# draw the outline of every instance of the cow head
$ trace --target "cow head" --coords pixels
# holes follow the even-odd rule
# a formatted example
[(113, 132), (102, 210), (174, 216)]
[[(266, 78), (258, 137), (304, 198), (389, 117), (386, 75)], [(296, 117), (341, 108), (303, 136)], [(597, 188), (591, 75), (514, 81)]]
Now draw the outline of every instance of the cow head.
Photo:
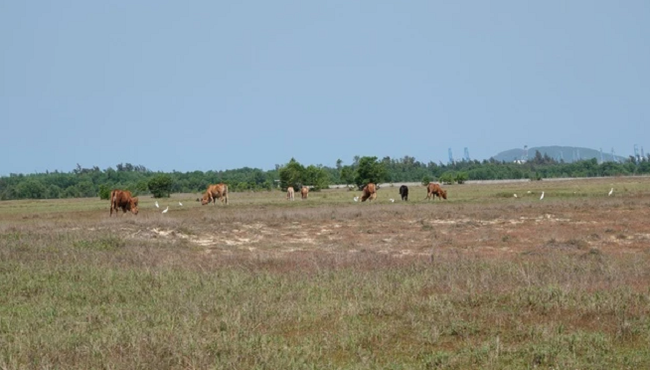
[(139, 210), (138, 209), (138, 198), (136, 197), (132, 197), (129, 202), (130, 210), (134, 215), (137, 215)]
[(206, 192), (201, 199), (201, 204), (204, 205), (208, 204), (211, 201), (210, 196), (208, 192)]

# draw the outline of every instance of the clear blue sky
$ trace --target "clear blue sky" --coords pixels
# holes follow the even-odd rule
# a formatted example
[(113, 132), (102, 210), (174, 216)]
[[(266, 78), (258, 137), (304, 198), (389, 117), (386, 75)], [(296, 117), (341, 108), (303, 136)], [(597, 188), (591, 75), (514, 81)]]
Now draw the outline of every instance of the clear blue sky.
[(446, 162), (449, 146), (459, 158), (467, 146), (472, 159), (486, 159), (504, 150), (527, 146), (560, 145), (587, 147), (623, 155), (632, 154), (634, 144), (650, 149), (650, 0), (602, 1), (598, 0), (544, 1), (282, 1), (0, 1), (0, 175), (58, 170), (68, 172), (77, 166), (106, 168), (121, 163), (139, 164), (156, 171), (224, 170), (248, 166), (267, 170), (294, 157), (301, 163), (334, 166), (337, 158), (349, 165), (355, 155), (400, 158), (407, 154), (422, 162)]

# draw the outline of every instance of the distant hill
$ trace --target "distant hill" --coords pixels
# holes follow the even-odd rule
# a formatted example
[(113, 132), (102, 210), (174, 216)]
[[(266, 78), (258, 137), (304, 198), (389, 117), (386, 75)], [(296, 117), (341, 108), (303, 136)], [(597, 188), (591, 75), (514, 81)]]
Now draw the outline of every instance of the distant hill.
[[(528, 158), (533, 159), (537, 150), (543, 155), (545, 154), (558, 161), (562, 160), (567, 163), (569, 163), (580, 160), (586, 160), (595, 158), (600, 162), (601, 158), (601, 154), (599, 150), (579, 147), (555, 146), (544, 146), (540, 147), (534, 147), (528, 148)], [(518, 148), (501, 152), (491, 158), (493, 158), (498, 161), (512, 162), (516, 160), (525, 160), (525, 152), (523, 148)], [(603, 161), (613, 161), (611, 153), (603, 152)], [(613, 159), (620, 162), (626, 160), (627, 158), (616, 155)]]

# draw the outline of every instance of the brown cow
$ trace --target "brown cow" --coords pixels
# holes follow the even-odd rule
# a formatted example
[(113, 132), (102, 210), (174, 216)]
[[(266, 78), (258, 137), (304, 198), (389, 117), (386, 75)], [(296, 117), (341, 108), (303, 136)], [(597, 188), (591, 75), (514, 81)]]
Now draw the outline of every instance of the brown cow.
[(306, 186), (302, 186), (302, 187), (300, 191), (301, 195), (301, 199), (306, 199), (308, 198), (309, 188)]
[(289, 200), (293, 201), (294, 199), (295, 190), (294, 189), (292, 186), (289, 186), (287, 189), (287, 200)]
[(138, 215), (138, 197), (132, 197), (131, 191), (126, 190), (122, 190), (116, 189), (111, 192), (110, 197), (110, 212), (109, 217), (112, 216), (114, 209), (117, 217), (120, 207), (125, 214), (127, 210), (131, 211), (134, 215)]
[(215, 205), (218, 198), (223, 203), (228, 204), (228, 189), (227, 185), (223, 183), (209, 185), (201, 200), (201, 204), (205, 205), (211, 202)]
[(446, 190), (442, 189), (440, 185), (437, 183), (432, 182), (428, 184), (427, 189), (427, 195), (425, 199), (435, 199), (436, 196), (441, 199), (447, 199), (447, 194)]
[(376, 185), (373, 183), (368, 183), (363, 189), (362, 198), (361, 196), (361, 201), (364, 202), (367, 200), (371, 201), (376, 199), (377, 195), (376, 189)]

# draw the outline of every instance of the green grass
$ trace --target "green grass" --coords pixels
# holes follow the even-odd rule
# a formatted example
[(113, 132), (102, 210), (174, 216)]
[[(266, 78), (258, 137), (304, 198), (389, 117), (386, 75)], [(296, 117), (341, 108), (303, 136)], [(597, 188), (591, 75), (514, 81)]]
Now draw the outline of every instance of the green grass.
[[(533, 262), (519, 261), (507, 262), (461, 259), (429, 263), (400, 263), (377, 256), (367, 256), (338, 263), (324, 257), (311, 259), (312, 268), (298, 268), (291, 272), (269, 260), (204, 270), (197, 266), (148, 266), (127, 253), (83, 249), (66, 251), (69, 259), (45, 257), (31, 263), (27, 252), (12, 262), (3, 262), (0, 313), (0, 365), (9, 368), (97, 368), (109, 365), (114, 368), (385, 368), (522, 368), (538, 366), (568, 368), (647, 368), (650, 363), (647, 341), (650, 333), (650, 291), (626, 288), (627, 281), (647, 278), (647, 262), (631, 258), (604, 262), (581, 258), (569, 258), (553, 255)], [(598, 291), (589, 289), (593, 284), (602, 286)], [(121, 258), (132, 261), (128, 265), (118, 262)]]

